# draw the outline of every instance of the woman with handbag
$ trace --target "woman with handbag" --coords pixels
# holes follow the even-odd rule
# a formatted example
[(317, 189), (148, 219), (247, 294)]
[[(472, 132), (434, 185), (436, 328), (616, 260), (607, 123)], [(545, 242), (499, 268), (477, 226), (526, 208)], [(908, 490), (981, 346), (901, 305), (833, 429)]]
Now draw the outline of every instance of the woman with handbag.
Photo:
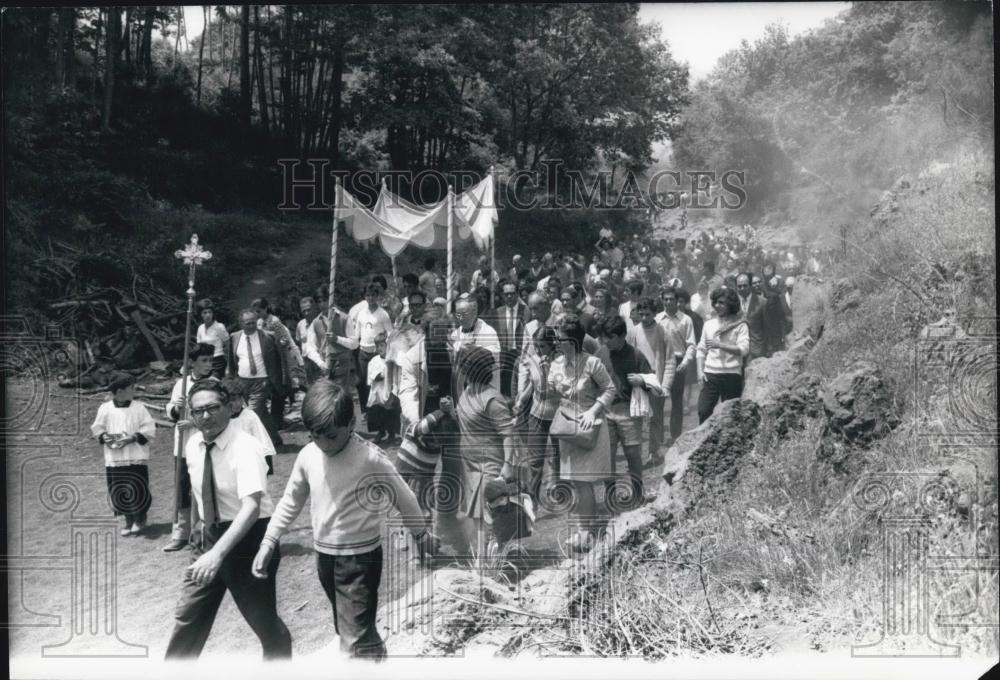
[(547, 462), (550, 470), (551, 478), (557, 479), (559, 474), (559, 462), (557, 453), (551, 445), (549, 431), (555, 412), (559, 404), (559, 395), (548, 388), (548, 375), (557, 350), (556, 329), (542, 325), (535, 330), (532, 339), (535, 352), (524, 352), (518, 366), (518, 390), (513, 409), (514, 414), (520, 414), (529, 406), (522, 437), (527, 451), (527, 459), (519, 471), (531, 497), (538, 502)]
[(442, 401), (441, 407), (447, 414), (453, 408), (460, 432), (461, 482), (459, 516), (467, 518), (466, 533), (468, 546), (474, 555), (484, 555), (486, 544), (486, 525), (491, 522), (484, 492), (486, 484), (492, 480), (512, 478), (514, 458), (514, 420), (506, 399), (493, 384), (494, 356), (490, 350), (477, 346), (468, 346), (459, 351), (456, 363), (460, 381), (464, 382), (464, 387), (453, 406), (446, 400)]
[(744, 359), (748, 356), (750, 344), (748, 327), (740, 312), (740, 299), (733, 288), (720, 288), (712, 291), (710, 298), (717, 317), (706, 320), (695, 352), (699, 373), (704, 376), (698, 402), (699, 423), (703, 423), (712, 414), (717, 402), (740, 398), (743, 388)]
[(607, 423), (601, 417), (613, 401), (616, 392), (614, 384), (603, 362), (582, 350), (585, 330), (578, 319), (572, 318), (563, 322), (557, 333), (560, 355), (553, 361), (548, 377), (548, 387), (559, 395), (560, 403), (550, 428), (550, 434), (559, 442), (560, 478), (572, 484), (576, 502), (570, 518), (576, 529), (568, 541), (569, 549), (582, 552), (588, 549), (607, 520), (607, 514), (598, 512), (594, 484), (604, 485), (615, 478)]

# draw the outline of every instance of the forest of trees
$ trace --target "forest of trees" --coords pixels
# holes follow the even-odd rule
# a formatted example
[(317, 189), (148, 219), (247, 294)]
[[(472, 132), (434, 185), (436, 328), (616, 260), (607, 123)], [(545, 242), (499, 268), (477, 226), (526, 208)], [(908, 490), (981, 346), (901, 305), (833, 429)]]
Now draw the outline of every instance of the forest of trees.
[(194, 105), (220, 113), (247, 130), (252, 126), (280, 154), (330, 158), (335, 169), (384, 162), (394, 170), (484, 169), (494, 163), (534, 171), (544, 159), (559, 158), (570, 167), (586, 171), (599, 161), (635, 171), (649, 162), (651, 143), (670, 138), (687, 95), (687, 69), (674, 60), (655, 26), (640, 23), (637, 5), (493, 5), (203, 6), (204, 30), (199, 36), (188, 36), (180, 7), (122, 7), (11, 10), (4, 20), (6, 82), (20, 104), (63, 89), (86, 95), (106, 131), (130, 116), (117, 94), (121, 87), (153, 87), (172, 80)]
[(984, 2), (943, 3), (859, 2), (823, 27), (792, 39), (781, 25), (769, 26), (765, 36), (725, 54), (708, 77), (695, 84), (674, 145), (679, 166), (746, 169), (749, 201), (746, 214), (754, 217), (768, 210), (801, 222), (814, 222), (814, 235), (834, 224), (866, 217), (874, 201), (900, 176), (920, 172), (929, 161), (947, 160), (955, 150), (977, 149), (992, 155), (994, 90), (992, 6)]

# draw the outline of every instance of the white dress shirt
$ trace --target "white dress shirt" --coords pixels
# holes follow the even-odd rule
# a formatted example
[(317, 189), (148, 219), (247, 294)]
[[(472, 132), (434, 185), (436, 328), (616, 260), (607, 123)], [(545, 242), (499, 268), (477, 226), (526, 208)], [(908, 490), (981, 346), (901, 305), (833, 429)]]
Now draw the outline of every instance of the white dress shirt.
[[(261, 345), (261, 331), (257, 331), (251, 335), (242, 334), (235, 350), (238, 366), (237, 375), (241, 378), (268, 378)], [(248, 351), (247, 352), (248, 343), (253, 357), (256, 373), (251, 373)]]
[[(240, 511), (242, 499), (256, 493), (261, 493), (259, 518), (267, 518), (273, 513), (274, 504), (268, 492), (266, 478), (267, 468), (261, 444), (252, 436), (242, 431), (238, 425), (230, 423), (216, 439), (211, 455), (215, 485), (215, 496), (218, 509), (218, 522), (233, 521)], [(192, 490), (200, 516), (205, 518), (202, 483), (204, 472), (206, 446), (202, 433), (197, 430), (189, 440), (185, 450)]]

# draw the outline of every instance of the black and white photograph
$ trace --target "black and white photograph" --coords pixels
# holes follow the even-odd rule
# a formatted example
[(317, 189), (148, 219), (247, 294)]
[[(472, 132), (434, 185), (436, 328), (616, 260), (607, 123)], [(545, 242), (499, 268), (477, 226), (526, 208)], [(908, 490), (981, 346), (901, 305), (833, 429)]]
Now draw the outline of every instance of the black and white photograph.
[(1000, 660), (1000, 531), (998, 521), (994, 4), (982, 0), (910, 2), (491, 3), (151, 6), (19, 6), (2, 8), (3, 308), (0, 317), (5, 540), (0, 566), (7, 596), (8, 677), (23, 679), (359, 677), (788, 678), (981, 677)]

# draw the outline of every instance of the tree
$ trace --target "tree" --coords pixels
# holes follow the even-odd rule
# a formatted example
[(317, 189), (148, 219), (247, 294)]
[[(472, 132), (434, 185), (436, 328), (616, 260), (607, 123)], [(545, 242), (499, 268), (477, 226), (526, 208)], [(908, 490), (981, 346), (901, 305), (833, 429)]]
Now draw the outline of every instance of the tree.
[(199, 41), (199, 49), (198, 62), (197, 79), (196, 102), (199, 107), (201, 104), (202, 82), (204, 54), (204, 50), (206, 41), (210, 35), (210, 23), (208, 7), (203, 5), (203, 21), (205, 27), (201, 38)]
[(241, 6), (240, 27), (240, 106), (239, 111), (241, 124), (249, 128), (251, 117), (251, 87), (249, 41), (250, 9), (248, 5)]
[(264, 65), (261, 50), (261, 32), (259, 6), (254, 6), (254, 49), (255, 75), (257, 83), (259, 110), (261, 125), (265, 133), (268, 133), (270, 127), (265, 84), (264, 77)]
[(108, 131), (110, 127), (112, 108), (114, 85), (117, 70), (118, 42), (120, 31), (120, 7), (108, 7), (107, 12), (107, 26), (105, 42), (105, 66), (104, 93), (102, 115), (102, 130)]

